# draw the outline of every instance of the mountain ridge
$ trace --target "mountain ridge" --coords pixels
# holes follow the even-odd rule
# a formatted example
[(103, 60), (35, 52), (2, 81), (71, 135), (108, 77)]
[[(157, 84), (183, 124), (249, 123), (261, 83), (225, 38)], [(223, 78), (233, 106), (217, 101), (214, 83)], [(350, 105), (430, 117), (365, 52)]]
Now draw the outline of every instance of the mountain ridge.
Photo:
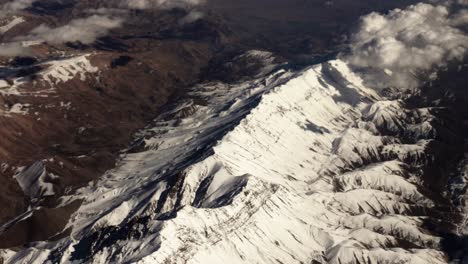
[[(450, 223), (450, 203), (439, 198), (416, 168), (425, 166), (433, 154), (427, 144), (435, 140), (432, 127), (419, 129), (432, 114), (425, 109), (405, 109), (401, 102), (397, 104), (406, 114), (424, 113), (420, 121), (394, 116), (394, 106), (363, 84), (342, 61), (334, 60), (297, 73), (279, 72), (250, 84), (226, 85), (225, 90), (235, 94), (233, 102), (217, 95), (222, 92), (220, 84), (210, 84), (197, 88), (195, 94), (208, 96), (204, 100), (216, 100), (206, 105), (181, 105), (168, 114), (181, 113), (179, 122), (163, 117), (145, 132), (143, 150), (124, 156), (123, 163), (94, 185), (85, 188), (81, 191), (85, 201), (72, 219), (72, 244), (65, 238), (54, 243), (38, 244), (35, 251), (20, 251), (9, 260), (19, 261), (29, 258), (66, 262), (70, 260), (101, 263), (110, 261), (150, 263), (154, 262), (193, 263), (222, 260), (249, 263), (263, 256), (263, 261), (335, 263), (368, 263), (379, 261), (421, 263), (446, 263), (447, 259), (441, 245), (443, 239), (425, 226), (426, 215), (444, 225)], [(380, 136), (378, 130), (392, 128), (398, 130), (409, 125), (391, 125), (392, 120), (412, 122), (418, 132), (412, 136), (414, 143), (405, 145), (393, 136)], [(236, 120), (237, 114), (241, 117), (220, 141), (209, 143), (217, 138), (208, 131), (226, 131), (215, 126), (222, 124), (219, 120)], [(193, 145), (196, 159), (170, 158)], [(267, 254), (248, 254), (252, 249), (271, 252)], [(354, 100), (343, 99), (342, 94), (354, 94)], [(309, 233), (303, 233), (304, 225), (312, 225)], [(312, 146), (297, 144), (300, 142), (315, 142)], [(291, 125), (277, 127), (266, 124), (287, 124)], [(285, 227), (271, 229), (275, 223)], [(217, 111), (209, 110), (221, 103)]]

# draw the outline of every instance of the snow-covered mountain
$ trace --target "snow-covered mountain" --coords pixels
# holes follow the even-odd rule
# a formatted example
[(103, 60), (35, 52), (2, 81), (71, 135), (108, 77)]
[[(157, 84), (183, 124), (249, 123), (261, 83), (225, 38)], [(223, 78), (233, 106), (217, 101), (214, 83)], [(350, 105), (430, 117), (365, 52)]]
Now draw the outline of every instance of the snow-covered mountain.
[(468, 23), (465, 1), (433, 1), (429, 4), (412, 0), (375, 1), (323, 0), (182, 0), (178, 1), (152, 0), (0, 0), (0, 199), (0, 263), (288, 263), (339, 264), (468, 263), (468, 137), (467, 79)]
[[(0, 251), (5, 263), (321, 263), (343, 264), (348, 263), (448, 263), (450, 259), (446, 252), (448, 234), (458, 237), (466, 236), (466, 163), (461, 163), (450, 177), (443, 178), (434, 168), (444, 169), (441, 160), (451, 159), (440, 129), (442, 107), (412, 103), (413, 96), (420, 98), (422, 94), (386, 97), (365, 86), (360, 76), (353, 72), (346, 62), (338, 59), (324, 62), (301, 70), (292, 70), (285, 64), (275, 64), (272, 53), (252, 51), (244, 55), (256, 58), (263, 62), (262, 69), (255, 77), (234, 83), (210, 82), (197, 85), (187, 94), (182, 96), (135, 136), (134, 142), (121, 156), (117, 166), (75, 193), (61, 197), (58, 209), (76, 205), (76, 209), (55, 242), (34, 242), (25, 247)], [(41, 186), (28, 186), (33, 191)]]

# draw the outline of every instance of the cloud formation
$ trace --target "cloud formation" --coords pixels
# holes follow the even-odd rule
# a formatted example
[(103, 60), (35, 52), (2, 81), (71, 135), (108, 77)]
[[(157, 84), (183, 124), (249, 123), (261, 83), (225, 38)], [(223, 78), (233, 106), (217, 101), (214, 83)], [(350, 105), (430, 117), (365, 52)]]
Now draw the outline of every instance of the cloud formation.
[(107, 16), (95, 15), (88, 16), (90, 17), (72, 20), (66, 25), (55, 28), (51, 28), (45, 25), (42, 25), (34, 29), (26, 36), (18, 38), (21, 40), (39, 40), (55, 44), (70, 42), (76, 42), (78, 41), (84, 44), (91, 44), (98, 38), (106, 35), (110, 30), (121, 26), (123, 19), (119, 18), (112, 18)]
[(191, 23), (196, 21), (204, 17), (204, 13), (196, 9), (196, 7), (205, 4), (206, 0), (119, 0), (120, 2), (119, 7), (126, 9), (134, 9), (143, 10), (147, 9), (160, 10), (165, 10), (175, 8), (182, 8), (190, 11), (189, 13), (179, 21), (180, 25)]
[[(203, 17), (203, 13), (194, 9), (197, 6), (203, 4), (206, 0), (111, 0), (109, 8), (101, 8), (89, 10), (83, 10), (89, 17), (71, 20), (68, 24), (59, 27), (53, 28), (46, 25), (40, 25), (26, 35), (15, 38), (15, 42), (1, 45), (0, 56), (15, 56), (30, 53), (30, 49), (22, 46), (21, 41), (28, 41), (45, 42), (54, 44), (58, 44), (70, 42), (80, 42), (84, 44), (90, 44), (94, 42), (99, 38), (108, 34), (111, 29), (121, 27), (127, 16), (129, 10), (134, 9), (142, 10), (145, 9), (157, 9), (164, 10), (174, 8), (182, 8), (190, 10), (187, 16), (180, 20), (180, 24), (191, 23)], [(14, 14), (21, 10), (28, 8), (37, 0), (13, 0), (0, 7), (0, 16), (8, 14)]]
[(6, 56), (6, 57), (30, 55), (32, 53), (30, 49), (29, 48), (24, 46), (19, 42), (16, 42), (12, 43), (0, 44), (0, 56)]
[(206, 0), (120, 0), (120, 6), (125, 8), (138, 9), (168, 9), (177, 7), (182, 8), (188, 8), (196, 6), (203, 4)]
[(38, 0), (14, 0), (14, 1), (3, 4), (0, 8), (0, 17), (4, 16), (8, 14), (15, 13), (19, 11), (23, 10), (29, 7), (35, 2)]
[(365, 70), (364, 78), (368, 85), (377, 88), (395, 87), (400, 88), (413, 88), (418, 85), (420, 76), (431, 73), (430, 71), (454, 61), (462, 61), (467, 53), (468, 47), (468, 35), (459, 28), (467, 25), (468, 19), (467, 10), (462, 10), (452, 14), (451, 7), (447, 5), (434, 5), (422, 3), (408, 7), (404, 10), (396, 9), (386, 15), (372, 13), (363, 17), (358, 31), (351, 38), (350, 53), (343, 58), (356, 68)]
[(201, 19), (204, 17), (204, 13), (197, 10), (191, 10), (186, 16), (179, 20), (179, 24), (183, 25), (184, 24), (189, 24)]

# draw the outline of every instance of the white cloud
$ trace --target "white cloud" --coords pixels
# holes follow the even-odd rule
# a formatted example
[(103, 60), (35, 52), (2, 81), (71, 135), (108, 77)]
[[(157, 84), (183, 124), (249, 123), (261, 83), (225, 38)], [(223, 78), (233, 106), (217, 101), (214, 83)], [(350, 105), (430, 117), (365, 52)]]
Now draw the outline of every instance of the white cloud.
[(4, 16), (8, 14), (15, 13), (19, 11), (23, 10), (29, 7), (35, 2), (38, 0), (16, 0), (3, 4), (0, 8), (0, 17)]
[(432, 70), (449, 62), (463, 60), (468, 48), (468, 36), (457, 27), (464, 26), (468, 22), (466, 10), (462, 10), (452, 15), (450, 6), (444, 5), (434, 5), (422, 3), (408, 7), (404, 10), (396, 9), (386, 15), (372, 13), (362, 18), (359, 30), (352, 36), (350, 53), (344, 57), (355, 67), (366, 70), (366, 74), (363, 75), (368, 84), (376, 88), (394, 87), (401, 88), (411, 88), (419, 85), (418, 76), (427, 74)]
[[(108, 34), (110, 30), (120, 27), (125, 20), (129, 9), (161, 9), (182, 8), (191, 10), (187, 16), (180, 20), (181, 23), (191, 23), (203, 17), (203, 13), (192, 8), (204, 3), (206, 0), (114, 0), (109, 3), (111, 3), (111, 8), (103, 8), (88, 10), (84, 10), (89, 16), (85, 18), (76, 19), (72, 20), (66, 25), (54, 28), (44, 25), (37, 27), (24, 36), (18, 37), (14, 40), (21, 41), (29, 40), (34, 41), (40, 41), (57, 44), (69, 42), (80, 42), (86, 44), (93, 43), (97, 38), (102, 37)], [(30, 6), (37, 0), (15, 0), (0, 7), (0, 16), (7, 14), (13, 14)], [(8, 55), (12, 56), (24, 54), (24, 52), (28, 52), (19, 45), (5, 44), (2, 48), (0, 55), (6, 56)]]
[(175, 8), (182, 8), (190, 11), (189, 13), (179, 21), (179, 24), (186, 24), (194, 22), (204, 17), (204, 13), (199, 10), (194, 9), (197, 7), (204, 4), (207, 0), (120, 0), (120, 8), (131, 9), (138, 9), (142, 10), (147, 9), (156, 9), (163, 10)]
[(120, 5), (125, 8), (138, 9), (168, 9), (177, 7), (184, 8), (188, 8), (199, 5), (203, 4), (206, 0), (120, 0)]
[(62, 43), (78, 41), (85, 44), (89, 44), (94, 42), (98, 38), (106, 35), (110, 30), (121, 26), (123, 19), (119, 18), (112, 18), (107, 16), (93, 15), (86, 18), (76, 19), (63, 26), (55, 28), (51, 28), (47, 26), (42, 25), (34, 29), (26, 36), (18, 38), (21, 40), (39, 40), (51, 43)]
[(0, 44), (0, 56), (7, 56), (5, 57), (17, 56), (22, 55), (22, 56), (26, 55), (30, 55), (32, 53), (30, 49), (29, 48), (24, 46), (19, 42), (14, 42), (12, 43)]

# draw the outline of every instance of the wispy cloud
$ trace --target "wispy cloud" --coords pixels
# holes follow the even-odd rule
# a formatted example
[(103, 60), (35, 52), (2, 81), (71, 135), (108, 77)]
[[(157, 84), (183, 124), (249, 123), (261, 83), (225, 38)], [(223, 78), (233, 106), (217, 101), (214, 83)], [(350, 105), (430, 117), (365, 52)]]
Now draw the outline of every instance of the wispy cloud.
[(20, 42), (16, 42), (12, 43), (0, 44), (0, 56), (12, 57), (22, 55), (20, 56), (28, 55), (32, 54), (32, 53), (29, 47), (27, 47), (23, 46)]
[(76, 42), (78, 41), (85, 44), (93, 43), (98, 38), (107, 35), (110, 30), (121, 26), (123, 19), (118, 17), (114, 18), (106, 16), (96, 15), (92, 15), (86, 18), (76, 19), (71, 21), (66, 25), (56, 28), (52, 28), (42, 25), (34, 29), (27, 35), (18, 38), (18, 40), (38, 40), (56, 44), (70, 42)]
[(182, 8), (188, 8), (200, 5), (205, 3), (205, 0), (120, 0), (120, 6), (124, 8), (141, 9), (168, 9), (177, 7)]
[[(20, 41), (36, 41), (57, 44), (71, 42), (80, 42), (84, 44), (90, 44), (94, 42), (99, 38), (108, 34), (111, 30), (122, 26), (127, 17), (129, 10), (136, 9), (158, 9), (163, 10), (175, 8), (182, 8), (190, 10), (187, 16), (180, 20), (180, 24), (191, 23), (203, 17), (203, 13), (194, 9), (197, 6), (203, 4), (206, 0), (113, 0), (108, 3), (108, 7), (89, 10), (84, 10), (88, 17), (71, 20), (68, 24), (54, 28), (46, 25), (42, 25), (37, 27), (25, 35), (17, 37), (15, 43), (4, 44), (0, 53), (3, 56), (8, 56), (20, 55), (25, 52), (29, 52), (29, 49), (22, 47)], [(0, 6), (0, 18), (2, 14), (13, 14), (30, 6), (37, 0), (15, 0)]]
[(13, 14), (17, 12), (25, 9), (29, 7), (35, 2), (38, 0), (13, 0), (15, 1), (8, 2), (0, 6), (0, 17), (2, 17), (9, 14)]
[(203, 18), (205, 14), (204, 13), (197, 10), (191, 10), (186, 16), (181, 19), (180, 18), (179, 24), (187, 24), (192, 23)]
[(365, 69), (366, 74), (363, 75), (368, 84), (376, 88), (396, 87), (401, 88), (411, 88), (419, 85), (419, 76), (430, 73), (434, 68), (443, 66), (450, 62), (463, 60), (468, 48), (468, 35), (458, 27), (468, 24), (468, 17), (465, 9), (453, 11), (450, 5), (434, 5), (421, 3), (402, 10), (396, 9), (385, 15), (373, 13), (363, 17), (358, 31), (352, 36), (351, 45), (351, 52), (344, 58), (357, 68)]

